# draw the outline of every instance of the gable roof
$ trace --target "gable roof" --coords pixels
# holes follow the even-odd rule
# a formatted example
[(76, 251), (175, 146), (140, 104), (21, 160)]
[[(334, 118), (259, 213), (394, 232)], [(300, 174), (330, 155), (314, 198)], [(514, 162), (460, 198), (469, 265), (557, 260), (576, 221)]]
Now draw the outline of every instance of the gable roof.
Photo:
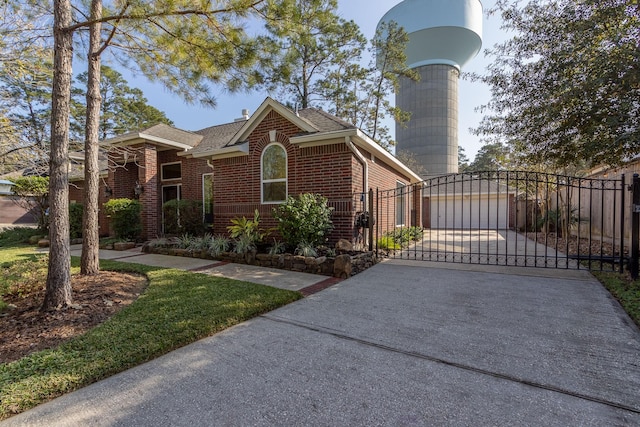
[(254, 114), (247, 120), (207, 128), (194, 132), (204, 136), (202, 141), (196, 148), (178, 154), (182, 156), (201, 158), (219, 158), (248, 155), (248, 144), (247, 139), (250, 134), (263, 120), (270, 112), (274, 111), (288, 120), (301, 130), (299, 134), (290, 137), (290, 143), (302, 146), (323, 145), (337, 143), (345, 143), (347, 139), (356, 145), (372, 153), (378, 158), (384, 159), (391, 167), (407, 175), (411, 182), (418, 182), (422, 179), (410, 169), (355, 126), (339, 118), (321, 110), (313, 108), (307, 108), (295, 112), (268, 96)]
[(158, 124), (146, 129), (127, 133), (103, 142), (102, 145), (127, 146), (149, 141), (160, 149), (180, 149), (179, 156), (198, 158), (221, 158), (247, 155), (249, 151), (248, 137), (270, 112), (275, 112), (300, 129), (299, 133), (290, 137), (291, 143), (303, 146), (321, 145), (351, 142), (385, 161), (390, 166), (408, 176), (413, 183), (422, 179), (405, 165), (352, 124), (319, 109), (307, 108), (295, 112), (268, 96), (248, 119), (209, 127), (193, 132), (186, 131), (163, 124)]
[(249, 135), (263, 120), (271, 111), (274, 111), (282, 116), (296, 126), (301, 129), (302, 133), (316, 133), (321, 130), (308, 120), (301, 117), (297, 114), (280, 103), (269, 97), (267, 97), (250, 118), (244, 122), (242, 127), (225, 146), (229, 147), (241, 144), (245, 142)]
[(164, 124), (160, 123), (145, 129), (136, 131), (129, 132), (107, 140), (102, 143), (102, 145), (107, 145), (124, 146), (137, 144), (144, 141), (155, 143), (159, 148), (188, 150), (198, 145), (203, 137), (192, 132), (186, 131)]
[(270, 112), (274, 111), (288, 120), (300, 129), (300, 135), (314, 134), (315, 135), (349, 129), (357, 129), (353, 125), (321, 110), (309, 108), (295, 112), (268, 96), (255, 112), (248, 119), (206, 128), (193, 132), (203, 136), (202, 141), (192, 149), (179, 155), (198, 158), (207, 157), (228, 157), (248, 154), (248, 146), (246, 142), (249, 135), (264, 119)]

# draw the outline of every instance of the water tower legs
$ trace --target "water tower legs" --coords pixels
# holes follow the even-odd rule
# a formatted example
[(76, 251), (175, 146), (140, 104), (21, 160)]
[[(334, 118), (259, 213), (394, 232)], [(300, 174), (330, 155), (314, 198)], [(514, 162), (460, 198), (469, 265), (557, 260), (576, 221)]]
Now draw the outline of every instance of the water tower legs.
[(416, 82), (405, 78), (401, 79), (400, 88), (396, 95), (396, 106), (405, 111), (411, 112), (411, 118), (405, 126), (396, 125), (397, 150), (406, 150), (414, 153), (417, 161), (423, 165), (428, 176), (439, 175), (458, 172), (458, 91), (459, 69), (453, 66), (436, 64), (420, 66), (414, 69), (420, 74), (420, 81)]

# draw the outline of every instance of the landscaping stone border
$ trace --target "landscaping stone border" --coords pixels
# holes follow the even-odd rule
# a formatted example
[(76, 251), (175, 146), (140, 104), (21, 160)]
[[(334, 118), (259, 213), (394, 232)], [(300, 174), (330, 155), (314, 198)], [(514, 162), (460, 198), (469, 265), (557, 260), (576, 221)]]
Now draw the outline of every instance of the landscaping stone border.
[(142, 248), (142, 252), (176, 256), (180, 256), (215, 260), (294, 271), (343, 278), (347, 278), (363, 271), (377, 263), (377, 258), (374, 252), (343, 253), (333, 257), (307, 257), (290, 254), (282, 254), (274, 255), (252, 252), (245, 254), (239, 254), (231, 252), (224, 252), (215, 258), (205, 251), (195, 252), (185, 249), (161, 247), (155, 247), (150, 244), (145, 244)]

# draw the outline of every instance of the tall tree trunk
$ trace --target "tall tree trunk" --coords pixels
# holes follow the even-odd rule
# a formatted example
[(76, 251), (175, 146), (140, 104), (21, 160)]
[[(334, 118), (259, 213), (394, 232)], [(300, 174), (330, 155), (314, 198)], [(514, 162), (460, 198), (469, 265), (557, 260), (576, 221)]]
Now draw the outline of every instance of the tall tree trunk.
[(50, 172), (49, 196), (50, 210), (50, 245), (48, 271), (45, 296), (42, 309), (48, 310), (72, 304), (70, 265), (68, 174), (69, 123), (73, 49), (72, 42), (73, 33), (67, 29), (72, 20), (70, 0), (54, 0), (54, 65), (52, 97)]
[[(98, 223), (99, 201), (99, 136), (101, 101), (100, 83), (101, 65), (100, 55), (101, 37), (101, 23), (95, 23), (90, 26), (90, 42), (88, 58), (88, 69), (86, 103), (85, 152), (84, 206), (83, 213), (83, 240), (81, 260), (81, 274), (88, 275), (95, 275), (99, 273), (99, 227)], [(98, 20), (102, 14), (102, 0), (92, 0), (91, 7), (91, 20)]]

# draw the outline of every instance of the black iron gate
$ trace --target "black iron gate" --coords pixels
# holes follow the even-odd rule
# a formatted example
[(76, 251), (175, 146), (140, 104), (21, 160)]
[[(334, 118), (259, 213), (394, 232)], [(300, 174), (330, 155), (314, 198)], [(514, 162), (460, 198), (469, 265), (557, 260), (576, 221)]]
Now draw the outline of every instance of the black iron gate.
[(632, 238), (631, 223), (633, 210), (624, 175), (619, 179), (598, 179), (524, 171), (489, 171), (447, 175), (429, 179), (419, 184), (409, 185), (398, 184), (393, 190), (376, 190), (374, 211), (377, 218), (372, 243), (379, 255), (404, 259), (478, 264), (614, 271), (622, 271), (629, 258)]

